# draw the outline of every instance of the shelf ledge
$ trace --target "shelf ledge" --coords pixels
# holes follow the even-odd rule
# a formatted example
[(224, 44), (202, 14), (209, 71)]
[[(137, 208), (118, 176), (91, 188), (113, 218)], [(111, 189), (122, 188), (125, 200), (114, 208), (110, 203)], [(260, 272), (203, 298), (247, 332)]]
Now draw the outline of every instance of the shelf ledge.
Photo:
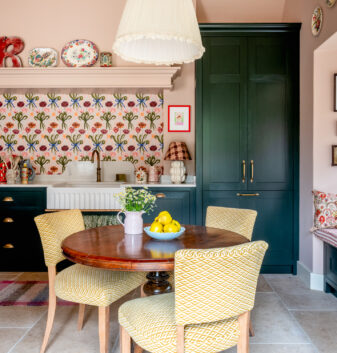
[(178, 74), (180, 67), (123, 67), (101, 68), (94, 67), (88, 68), (70, 68), (66, 67), (48, 68), (21, 68), (0, 68), (0, 89), (41, 88), (137, 88), (151, 88), (172, 89), (174, 79)]

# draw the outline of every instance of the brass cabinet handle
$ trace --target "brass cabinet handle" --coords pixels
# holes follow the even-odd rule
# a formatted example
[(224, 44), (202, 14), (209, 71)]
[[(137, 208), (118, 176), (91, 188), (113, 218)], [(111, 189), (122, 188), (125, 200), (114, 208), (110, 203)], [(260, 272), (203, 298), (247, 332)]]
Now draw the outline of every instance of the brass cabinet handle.
[(10, 243), (8, 243), (4, 245), (3, 248), (7, 249), (11, 249), (14, 248), (14, 245)]
[(245, 183), (246, 179), (246, 163), (244, 159), (242, 162), (242, 183)]
[(3, 219), (3, 223), (13, 223), (14, 222), (13, 218), (9, 217), (7, 217)]
[(250, 182), (253, 183), (254, 181), (254, 160), (252, 160), (250, 161), (251, 167), (251, 177)]
[(253, 197), (260, 196), (260, 194), (258, 193), (246, 194), (238, 193), (235, 195), (240, 196), (252, 197), (255, 196)]
[(4, 197), (2, 201), (5, 202), (12, 202), (15, 200), (10, 196), (6, 196), (8, 197)]
[(163, 193), (157, 193), (155, 196), (158, 198), (164, 198), (167, 196)]

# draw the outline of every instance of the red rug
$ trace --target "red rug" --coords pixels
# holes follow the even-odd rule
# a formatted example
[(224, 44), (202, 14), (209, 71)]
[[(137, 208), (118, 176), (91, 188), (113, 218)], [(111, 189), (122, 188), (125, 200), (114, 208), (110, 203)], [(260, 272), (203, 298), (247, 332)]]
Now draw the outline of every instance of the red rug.
[[(49, 294), (47, 281), (0, 281), (0, 306), (9, 306), (13, 305), (18, 306), (39, 306), (48, 305), (48, 294)], [(76, 305), (76, 303), (64, 301), (58, 298), (57, 305)]]

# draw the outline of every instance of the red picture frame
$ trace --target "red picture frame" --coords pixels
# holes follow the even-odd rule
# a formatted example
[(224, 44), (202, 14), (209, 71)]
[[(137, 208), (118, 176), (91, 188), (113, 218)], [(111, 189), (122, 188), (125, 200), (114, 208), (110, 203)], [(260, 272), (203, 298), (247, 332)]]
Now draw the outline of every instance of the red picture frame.
[(168, 108), (168, 132), (190, 132), (191, 130), (191, 105), (169, 105)]

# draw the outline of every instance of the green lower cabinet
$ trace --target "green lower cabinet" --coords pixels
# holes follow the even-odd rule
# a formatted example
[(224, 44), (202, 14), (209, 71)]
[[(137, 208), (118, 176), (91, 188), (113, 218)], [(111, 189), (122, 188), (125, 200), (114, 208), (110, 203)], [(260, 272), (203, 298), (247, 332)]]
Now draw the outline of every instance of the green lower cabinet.
[(171, 214), (173, 218), (180, 222), (182, 224), (195, 224), (195, 188), (185, 188), (181, 187), (177, 188), (173, 188), (149, 188), (152, 193), (157, 196), (156, 206), (157, 205), (151, 214), (147, 214), (143, 216), (144, 223), (151, 223), (159, 212), (166, 210)]
[[(294, 272), (297, 264), (293, 261), (296, 257), (294, 247), (293, 210), (293, 193), (290, 191), (258, 191), (255, 193), (232, 191), (204, 191), (204, 201), (203, 218), (205, 220), (207, 205), (248, 209), (253, 209), (258, 212), (252, 240), (264, 240), (270, 245), (264, 260), (262, 270), (265, 273), (289, 273)], [(237, 196), (242, 195), (252, 194), (250, 195), (259, 194), (256, 196)]]
[(44, 271), (46, 270), (40, 237), (33, 218), (43, 213), (46, 207), (46, 191), (42, 188), (2, 188), (0, 191), (0, 271)]

